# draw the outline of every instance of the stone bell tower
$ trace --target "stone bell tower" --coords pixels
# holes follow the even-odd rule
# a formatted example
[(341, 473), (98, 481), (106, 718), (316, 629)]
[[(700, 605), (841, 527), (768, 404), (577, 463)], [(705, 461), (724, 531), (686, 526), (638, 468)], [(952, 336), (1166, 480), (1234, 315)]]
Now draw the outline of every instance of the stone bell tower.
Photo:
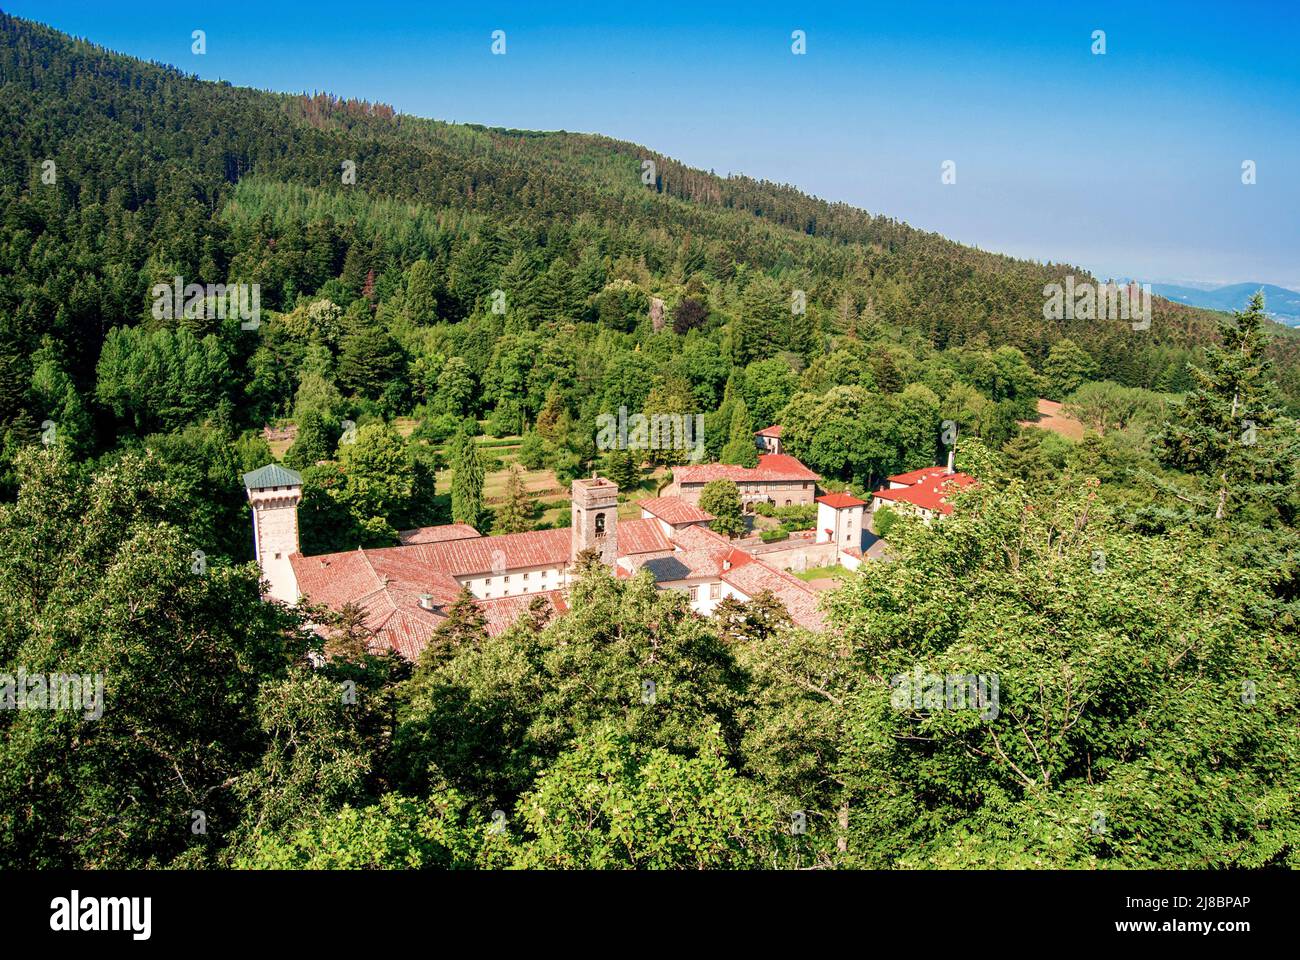
[(609, 480), (599, 477), (575, 480), (571, 487), (571, 562), (584, 550), (593, 548), (599, 551), (602, 562), (612, 568), (617, 558), (617, 504), (618, 486)]
[(276, 464), (270, 464), (243, 475), (248, 498), (252, 507), (255, 557), (269, 586), (268, 597), (290, 604), (297, 602), (299, 595), (296, 579), (289, 557), (299, 551), (299, 541), (297, 509), (302, 493), (302, 478), (299, 473)]

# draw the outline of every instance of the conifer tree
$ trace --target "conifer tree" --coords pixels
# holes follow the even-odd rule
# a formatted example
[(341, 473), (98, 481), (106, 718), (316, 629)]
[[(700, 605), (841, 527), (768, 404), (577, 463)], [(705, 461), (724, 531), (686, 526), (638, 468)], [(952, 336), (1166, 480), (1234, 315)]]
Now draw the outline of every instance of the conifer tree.
[(1281, 497), (1289, 478), (1289, 451), (1294, 451), (1295, 441), (1275, 429), (1279, 414), (1276, 389), (1266, 352), (1268, 337), (1263, 327), (1264, 305), (1262, 293), (1255, 294), (1245, 311), (1235, 312), (1220, 322), (1220, 343), (1206, 348), (1204, 367), (1191, 367), (1193, 387), (1175, 408), (1160, 437), (1167, 462), (1198, 476), (1211, 504), (1215, 520), (1223, 520), (1233, 508), (1245, 502)]
[(438, 625), (428, 645), (422, 653), (420, 663), (422, 668), (434, 667), (453, 656), (463, 648), (477, 646), (488, 638), (486, 617), (467, 586), (461, 590), (456, 599), (447, 610), (445, 619)]
[(507, 483), (506, 500), (496, 512), (496, 532), (503, 534), (525, 532), (532, 529), (531, 515), (532, 505), (524, 486), (521, 475), (517, 467), (512, 467)]
[(724, 463), (748, 467), (756, 467), (758, 462), (757, 449), (753, 433), (753, 428), (745, 402), (742, 398), (736, 397), (732, 406), (728, 440), (721, 453), (720, 460)]
[(640, 470), (635, 457), (630, 450), (623, 449), (613, 449), (606, 455), (603, 470), (606, 477), (617, 485), (621, 491), (628, 491), (637, 487), (640, 481)]
[(452, 457), (453, 475), (451, 485), (452, 513), (454, 522), (467, 524), (477, 528), (483, 509), (484, 469), (472, 436), (467, 432), (460, 432), (453, 442)]

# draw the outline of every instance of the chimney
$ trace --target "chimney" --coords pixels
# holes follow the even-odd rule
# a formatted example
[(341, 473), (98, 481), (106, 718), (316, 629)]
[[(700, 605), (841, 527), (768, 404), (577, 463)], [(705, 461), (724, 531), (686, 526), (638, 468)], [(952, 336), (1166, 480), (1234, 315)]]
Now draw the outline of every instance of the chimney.
[(947, 467), (947, 473), (952, 474), (956, 471), (954, 470), (955, 452), (955, 447), (950, 447), (948, 454)]
[(427, 611), (431, 611), (434, 609), (433, 596), (427, 593), (419, 595), (419, 607)]

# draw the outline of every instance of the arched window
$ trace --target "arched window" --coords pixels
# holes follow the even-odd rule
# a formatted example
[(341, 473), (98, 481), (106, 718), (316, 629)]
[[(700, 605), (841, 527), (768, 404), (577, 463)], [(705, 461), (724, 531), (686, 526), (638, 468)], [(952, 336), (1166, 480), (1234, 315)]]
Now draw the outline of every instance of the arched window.
[(603, 513), (597, 513), (595, 517), (595, 535), (598, 537), (602, 537), (605, 532), (605, 514)]

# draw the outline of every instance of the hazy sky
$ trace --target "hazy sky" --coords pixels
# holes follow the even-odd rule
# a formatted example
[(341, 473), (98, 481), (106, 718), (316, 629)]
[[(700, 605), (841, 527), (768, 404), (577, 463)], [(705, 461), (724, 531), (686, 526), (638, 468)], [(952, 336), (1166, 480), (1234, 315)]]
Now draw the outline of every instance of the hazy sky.
[[(845, 201), (986, 249), (1078, 264), (1103, 275), (1171, 281), (1271, 282), (1300, 289), (1300, 2), (997, 3), (948, 5), (934, 2), (735, 4), (729, 9), (663, 0), (582, 5), (344, 2), (105, 3), (16, 0), (4, 8), (134, 56), (171, 63), (202, 78), (283, 91), (324, 91), (385, 102), (420, 116), (521, 128), (595, 131), (649, 146), (697, 167), (784, 181), (825, 199)], [(193, 29), (207, 31), (207, 54), (191, 53)], [(490, 53), (492, 31), (506, 32), (506, 56)], [(805, 30), (807, 54), (791, 53), (793, 30)], [(1106, 54), (1092, 54), (1094, 30), (1105, 30)], [(1242, 184), (1242, 163), (1255, 162), (1257, 183)], [(941, 183), (941, 166), (955, 162), (956, 184)]]

